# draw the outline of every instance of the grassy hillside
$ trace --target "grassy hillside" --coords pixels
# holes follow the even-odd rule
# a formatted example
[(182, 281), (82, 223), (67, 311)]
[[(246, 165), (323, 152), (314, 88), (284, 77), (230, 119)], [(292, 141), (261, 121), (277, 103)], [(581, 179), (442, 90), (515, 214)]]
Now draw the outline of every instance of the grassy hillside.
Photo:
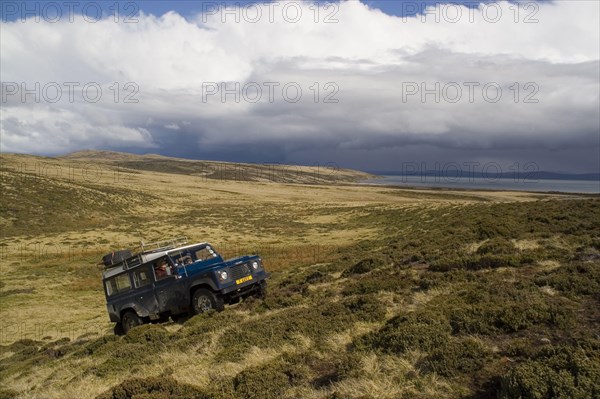
[[(80, 161), (10, 156), (4, 165), (2, 211), (3, 228), (0, 303), (2, 330), (0, 357), (1, 397), (38, 398), (315, 398), (587, 398), (600, 397), (600, 198), (518, 193), (448, 192), (339, 185), (322, 185), (208, 180), (201, 176), (140, 170), (121, 180), (113, 180), (114, 165), (88, 161), (102, 171), (95, 179), (28, 173), (15, 167), (21, 161), (55, 164), (66, 168)], [(247, 300), (220, 313), (197, 316), (182, 321), (138, 327), (124, 337), (112, 336), (100, 283), (99, 256), (108, 250), (183, 233), (198, 241), (208, 240), (227, 255), (260, 252), (273, 275), (266, 300)], [(36, 194), (20, 200), (20, 190)]]
[(353, 182), (374, 177), (370, 174), (353, 170), (343, 169), (334, 164), (307, 166), (288, 164), (255, 164), (192, 160), (166, 157), (152, 154), (146, 155), (137, 155), (106, 151), (80, 151), (63, 156), (62, 159), (83, 162), (101, 163), (121, 168), (125, 170), (136, 170), (197, 176), (210, 180), (225, 180), (258, 182), (301, 183), (315, 184), (349, 182)]

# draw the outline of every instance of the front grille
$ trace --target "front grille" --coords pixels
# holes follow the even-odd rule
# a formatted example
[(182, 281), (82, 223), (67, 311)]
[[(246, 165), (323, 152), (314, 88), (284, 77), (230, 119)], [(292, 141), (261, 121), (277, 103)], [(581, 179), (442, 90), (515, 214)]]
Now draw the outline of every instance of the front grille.
[(232, 279), (236, 280), (251, 274), (251, 270), (248, 264), (240, 264), (230, 267), (230, 272)]

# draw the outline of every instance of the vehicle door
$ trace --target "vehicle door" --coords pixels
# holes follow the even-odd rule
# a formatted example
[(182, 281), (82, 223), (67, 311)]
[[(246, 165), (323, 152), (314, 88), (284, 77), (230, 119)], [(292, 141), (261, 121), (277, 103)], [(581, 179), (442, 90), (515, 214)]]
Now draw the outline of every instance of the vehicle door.
[[(154, 291), (160, 312), (170, 311), (171, 313), (176, 314), (187, 310), (189, 304), (185, 296), (184, 282), (175, 272), (174, 266), (168, 256), (160, 258), (154, 262)], [(160, 271), (160, 266), (162, 262), (167, 262), (166, 274)]]
[(131, 273), (135, 290), (134, 291), (134, 300), (136, 304), (148, 311), (149, 315), (157, 315), (159, 312), (159, 306), (154, 291), (153, 282), (153, 273), (151, 264), (147, 264), (136, 268)]

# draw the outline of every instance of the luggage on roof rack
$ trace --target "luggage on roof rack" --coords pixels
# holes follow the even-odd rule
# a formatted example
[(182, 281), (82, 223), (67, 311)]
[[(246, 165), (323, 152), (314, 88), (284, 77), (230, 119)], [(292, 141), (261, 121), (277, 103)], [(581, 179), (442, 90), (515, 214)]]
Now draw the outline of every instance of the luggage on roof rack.
[(133, 256), (132, 252), (129, 250), (118, 250), (107, 254), (102, 257), (102, 261), (105, 267), (112, 266), (125, 260)]

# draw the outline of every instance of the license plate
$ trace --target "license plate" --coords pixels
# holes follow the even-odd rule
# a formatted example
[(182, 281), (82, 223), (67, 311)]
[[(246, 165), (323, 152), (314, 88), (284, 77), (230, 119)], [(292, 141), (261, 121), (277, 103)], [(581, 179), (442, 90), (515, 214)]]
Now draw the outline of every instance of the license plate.
[(236, 280), (236, 284), (240, 284), (245, 282), (248, 281), (252, 280), (252, 276), (250, 275), (251, 276), (247, 276)]

